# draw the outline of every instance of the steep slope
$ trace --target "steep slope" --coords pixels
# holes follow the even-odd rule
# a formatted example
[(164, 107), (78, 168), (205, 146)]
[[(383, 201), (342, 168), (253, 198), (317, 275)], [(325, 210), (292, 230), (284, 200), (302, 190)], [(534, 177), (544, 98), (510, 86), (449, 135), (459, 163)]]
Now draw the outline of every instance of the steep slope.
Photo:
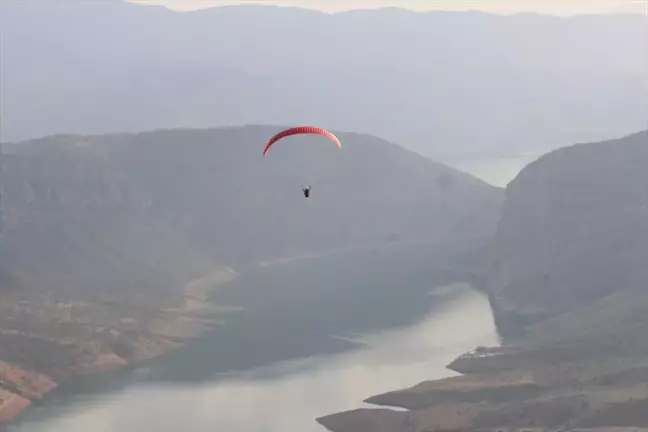
[[(341, 151), (321, 137), (305, 136), (289, 138), (274, 147), (265, 158), (260, 155), (264, 142), (279, 128), (250, 126), (207, 131), (190, 130), (98, 137), (63, 136), (11, 146), (13, 157), (33, 159), (67, 174), (65, 180), (100, 205), (125, 206), (142, 211), (144, 216), (156, 215), (181, 228), (191, 241), (221, 260), (277, 257), (303, 250), (337, 247), (370, 242), (487, 235), (496, 221), (500, 194), (497, 189), (379, 139), (355, 134), (341, 134), (345, 146)], [(43, 196), (50, 202), (65, 200), (65, 194), (58, 198), (56, 189), (50, 190), (47, 170), (35, 166)], [(304, 200), (299, 188), (306, 182), (313, 186), (313, 200)], [(14, 188), (26, 186), (15, 183)]]
[(648, 108), (647, 17), (639, 15), (555, 17), (532, 15), (499, 16), (469, 12), (447, 13), (417, 13), (394, 9), (327, 14), (298, 9), (251, 6), (218, 8), (185, 14), (117, 1), (86, 2), (66, 1), (4, 0), (0, 6), (0, 25), (3, 29), (3, 136), (11, 141), (56, 133), (103, 133), (182, 127), (210, 127), (253, 123), (264, 124), (309, 123), (375, 134), (400, 143), (420, 153), (438, 157), (442, 151), (492, 153), (547, 150), (559, 146), (614, 137), (644, 127)]
[(489, 289), (500, 324), (530, 321), (572, 310), (621, 290), (646, 288), (645, 264), (648, 258), (648, 132), (644, 131), (617, 140), (572, 146), (552, 152), (526, 167), (507, 188), (506, 200), (494, 248), (495, 262)]
[[(234, 269), (262, 260), (391, 242), (423, 242), (448, 241), (462, 246), (494, 235), (502, 194), (499, 189), (372, 136), (341, 133), (342, 151), (318, 136), (286, 138), (262, 158), (263, 145), (279, 127), (252, 126), (210, 130), (183, 130), (100, 136), (61, 135), (3, 146), (1, 185), (4, 219), (0, 241), (0, 422), (11, 416), (70, 376), (110, 369), (137, 360), (150, 359), (223, 322), (227, 308), (205, 303), (206, 296), (215, 286), (231, 279)], [(299, 188), (308, 181), (313, 187), (313, 195), (306, 201)]]

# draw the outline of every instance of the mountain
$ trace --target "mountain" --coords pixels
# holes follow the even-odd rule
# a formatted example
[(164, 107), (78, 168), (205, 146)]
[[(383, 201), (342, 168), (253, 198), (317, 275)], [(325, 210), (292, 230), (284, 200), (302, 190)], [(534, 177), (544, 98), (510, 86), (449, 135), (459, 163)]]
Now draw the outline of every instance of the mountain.
[(644, 127), (648, 109), (648, 17), (640, 15), (587, 15), (565, 18), (526, 14), (499, 16), (473, 12), (418, 13), (395, 9), (326, 14), (308, 10), (255, 6), (224, 7), (184, 13), (117, 1), (88, 2), (70, 1), (4, 0), (0, 6), (0, 25), (3, 29), (3, 139), (22, 140), (57, 133), (98, 133), (255, 124), (320, 124), (326, 127), (375, 134), (400, 143), (417, 152), (439, 158), (449, 153), (504, 153), (548, 150), (575, 142), (587, 142), (619, 136)]
[(645, 168), (648, 163), (648, 132), (644, 131), (623, 138), (596, 143), (571, 146), (547, 154), (525, 168), (507, 187), (505, 204), (494, 247), (494, 268), (489, 285), (493, 306), (503, 325), (510, 319), (519, 322), (533, 321), (562, 313), (627, 289), (642, 289), (648, 280), (644, 265), (648, 259), (648, 173)]
[(547, 154), (528, 166), (507, 186), (505, 203), (492, 249), (493, 259), (488, 289), (499, 330), (505, 335), (505, 345), (498, 348), (481, 347), (456, 359), (447, 367), (464, 375), (419, 384), (413, 387), (369, 398), (365, 401), (377, 405), (406, 408), (402, 411), (362, 409), (323, 417), (317, 420), (333, 432), (405, 432), (413, 430), (496, 431), (524, 428), (541, 431), (558, 430), (576, 432), (609, 430), (635, 432), (648, 426), (648, 387), (645, 383), (648, 375), (648, 269), (648, 170), (648, 130), (618, 139), (566, 147)]
[[(173, 130), (101, 136), (61, 135), (2, 145), (0, 186), (3, 221), (0, 237), (0, 423), (71, 376), (88, 374), (155, 357), (220, 324), (232, 308), (205, 301), (213, 288), (232, 279), (238, 269), (265, 261), (356, 247), (367, 247), (396, 242), (438, 242), (441, 248), (475, 249), (494, 234), (502, 197), (501, 190), (376, 137), (340, 132), (341, 150), (321, 136), (287, 137), (262, 156), (266, 140), (280, 129), (272, 126), (250, 126), (205, 130)], [(310, 199), (304, 199), (300, 186), (308, 181), (313, 187)]]
[[(479, 235), (487, 233), (496, 221), (500, 192), (478, 180), (426, 159), (378, 138), (355, 134), (341, 134), (345, 145), (342, 152), (322, 137), (302, 136), (289, 138), (274, 146), (265, 158), (261, 156), (262, 145), (279, 129), (275, 127), (250, 126), (211, 130), (183, 130), (107, 136), (59, 136), (5, 146), (5, 208), (44, 207), (78, 217), (84, 214), (75, 207), (94, 209), (93, 218), (123, 214), (128, 217), (163, 218), (181, 228), (189, 240), (200, 246), (216, 259), (230, 263), (237, 259), (264, 258), (288, 255), (297, 252), (371, 242)], [(300, 187), (306, 183), (312, 184), (315, 200), (304, 201)]]

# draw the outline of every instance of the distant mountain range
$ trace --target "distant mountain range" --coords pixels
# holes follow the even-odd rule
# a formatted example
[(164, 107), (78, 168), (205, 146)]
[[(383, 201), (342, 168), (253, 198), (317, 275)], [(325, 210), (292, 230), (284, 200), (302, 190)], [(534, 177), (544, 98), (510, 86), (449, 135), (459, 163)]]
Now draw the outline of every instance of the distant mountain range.
[(107, 133), (188, 127), (209, 127), (251, 124), (319, 124), (326, 127), (378, 135), (428, 156), (442, 158), (448, 153), (501, 153), (543, 151), (569, 144), (611, 138), (645, 128), (648, 111), (648, 17), (640, 15), (579, 16), (564, 18), (525, 14), (504, 17), (474, 12), (417, 13), (394, 9), (327, 14), (300, 9), (253, 6), (224, 7), (185, 13), (173, 12), (163, 8), (113, 1), (66, 1), (4, 0), (0, 5), (0, 25), (3, 30), (2, 53), (2, 84), (3, 140), (10, 141), (34, 138), (54, 133)]

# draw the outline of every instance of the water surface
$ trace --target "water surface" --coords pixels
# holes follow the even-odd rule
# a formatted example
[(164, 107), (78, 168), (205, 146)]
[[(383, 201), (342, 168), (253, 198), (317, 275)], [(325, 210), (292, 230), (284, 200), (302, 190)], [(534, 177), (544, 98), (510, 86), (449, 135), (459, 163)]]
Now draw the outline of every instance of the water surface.
[(170, 432), (184, 431), (207, 432), (320, 432), (324, 430), (313, 419), (332, 413), (364, 406), (362, 400), (377, 394), (413, 385), (421, 381), (452, 375), (444, 366), (457, 356), (480, 345), (497, 344), (497, 337), (487, 299), (464, 283), (450, 283), (462, 275), (444, 265), (433, 266), (438, 257), (433, 246), (408, 246), (313, 259), (250, 272), (216, 294), (215, 301), (245, 306), (244, 312), (232, 316), (225, 327), (155, 363), (151, 370), (135, 372), (125, 384), (112, 389), (73, 395), (62, 400), (46, 402), (44, 407), (29, 412), (21, 423), (10, 430), (23, 432), (136, 432), (147, 431)]

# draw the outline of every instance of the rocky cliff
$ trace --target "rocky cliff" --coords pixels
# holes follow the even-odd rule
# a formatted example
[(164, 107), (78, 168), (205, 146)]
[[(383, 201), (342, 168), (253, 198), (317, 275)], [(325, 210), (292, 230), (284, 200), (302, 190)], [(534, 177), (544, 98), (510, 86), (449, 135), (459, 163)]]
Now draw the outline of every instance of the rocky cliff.
[(505, 331), (521, 324), (535, 321), (569, 311), (621, 290), (635, 288), (640, 281), (645, 282), (645, 265), (648, 260), (648, 146), (648, 132), (644, 131), (615, 140), (571, 146), (549, 153), (525, 168), (507, 187), (505, 204), (493, 250), (494, 262), (488, 289), (501, 329)]

